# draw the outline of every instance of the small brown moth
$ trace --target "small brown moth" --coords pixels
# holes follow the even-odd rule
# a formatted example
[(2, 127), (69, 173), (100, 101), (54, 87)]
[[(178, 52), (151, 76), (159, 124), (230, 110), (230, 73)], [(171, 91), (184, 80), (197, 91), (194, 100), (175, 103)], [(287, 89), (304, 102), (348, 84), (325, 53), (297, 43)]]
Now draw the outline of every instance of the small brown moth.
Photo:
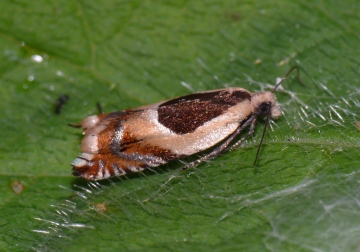
[[(73, 170), (73, 175), (82, 177), (88, 180), (98, 180), (123, 175), (130, 172), (138, 172), (148, 168), (165, 164), (171, 161), (195, 154), (216, 146), (211, 152), (186, 166), (190, 168), (204, 161), (217, 156), (224, 151), (233, 149), (238, 146), (254, 133), (257, 116), (267, 116), (264, 132), (271, 117), (275, 119), (281, 116), (280, 106), (275, 97), (274, 92), (294, 69), (300, 70), (295, 66), (279, 81), (271, 92), (264, 92), (252, 93), (242, 88), (234, 87), (203, 92), (188, 95), (142, 107), (124, 110), (106, 114), (101, 114), (88, 117), (81, 122), (84, 136), (81, 146), (82, 153), (72, 162)], [(234, 139), (242, 133), (246, 127), (250, 128), (244, 136), (233, 143)], [(263, 140), (263, 133), (256, 157), (255, 163)]]

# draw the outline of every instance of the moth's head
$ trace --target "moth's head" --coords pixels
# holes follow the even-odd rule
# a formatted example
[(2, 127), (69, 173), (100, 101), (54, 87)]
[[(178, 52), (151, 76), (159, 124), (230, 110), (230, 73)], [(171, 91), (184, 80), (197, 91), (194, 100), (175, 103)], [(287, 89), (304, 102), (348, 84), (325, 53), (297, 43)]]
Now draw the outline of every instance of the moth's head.
[(281, 116), (280, 105), (276, 100), (276, 99), (275, 95), (271, 92), (261, 92), (259, 93), (255, 93), (252, 98), (251, 101), (252, 111), (254, 114), (261, 115), (265, 115), (265, 116), (269, 113), (269, 109), (271, 109), (270, 113), (270, 117), (275, 118)]

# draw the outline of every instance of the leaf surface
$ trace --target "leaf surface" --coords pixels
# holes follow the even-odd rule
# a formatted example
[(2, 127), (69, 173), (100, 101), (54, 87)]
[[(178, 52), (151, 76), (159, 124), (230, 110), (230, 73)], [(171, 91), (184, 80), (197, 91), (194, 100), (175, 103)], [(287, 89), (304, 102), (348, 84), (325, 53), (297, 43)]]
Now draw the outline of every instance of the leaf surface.
[[(122, 1), (19, 1), (3, 1), (0, 22), (0, 99), (0, 159), (1, 213), (0, 250), (77, 251), (109, 251), (132, 250), (163, 251), (236, 251), (355, 251), (359, 245), (359, 148), (360, 144), (359, 91), (359, 26), (357, 1), (214, 1)], [(180, 172), (181, 162), (173, 162), (152, 172), (90, 184), (72, 177), (69, 165), (79, 152), (81, 131), (67, 126), (97, 112), (96, 103), (100, 103), (106, 112), (145, 105), (198, 91), (216, 89), (228, 86), (239, 86), (252, 91), (271, 90), (277, 77), (282, 77), (294, 64), (300, 67), (303, 86), (296, 81), (296, 75), (290, 76), (276, 94), (282, 106), (283, 116), (272, 123), (267, 133), (257, 166), (252, 165), (263, 127), (260, 119), (255, 135), (244, 146), (190, 170)], [(54, 113), (56, 100), (63, 94), (70, 96), (59, 115)]]

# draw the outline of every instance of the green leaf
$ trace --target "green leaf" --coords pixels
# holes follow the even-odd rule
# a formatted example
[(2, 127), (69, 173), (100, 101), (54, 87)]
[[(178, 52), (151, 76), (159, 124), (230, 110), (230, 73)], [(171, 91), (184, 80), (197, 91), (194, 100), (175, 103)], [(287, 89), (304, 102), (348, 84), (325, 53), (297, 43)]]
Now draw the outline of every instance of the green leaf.
[[(162, 251), (355, 251), (359, 245), (359, 151), (360, 143), (359, 38), (358, 1), (350, 1), (217, 1), (105, 1), (29, 1), (20, 0), (2, 2), (0, 49), (0, 157), (2, 161), (0, 180), (1, 189), (0, 250), (9, 251), (37, 250), (42, 251), (108, 251), (131, 250)], [(263, 127), (260, 120), (255, 134), (244, 146), (190, 170), (180, 172), (181, 162), (174, 162), (153, 171), (90, 184), (72, 177), (69, 165), (79, 152), (81, 131), (67, 126), (97, 112), (96, 102), (107, 112), (149, 104), (198, 91), (222, 88), (226, 86), (240, 86), (253, 92), (272, 89), (277, 77), (281, 77), (294, 65), (299, 65), (303, 86), (297, 82), (295, 74), (287, 79), (276, 95), (282, 106), (283, 116), (272, 123), (266, 135), (257, 166), (252, 166)], [(58, 115), (54, 113), (56, 100), (65, 93), (70, 97)]]

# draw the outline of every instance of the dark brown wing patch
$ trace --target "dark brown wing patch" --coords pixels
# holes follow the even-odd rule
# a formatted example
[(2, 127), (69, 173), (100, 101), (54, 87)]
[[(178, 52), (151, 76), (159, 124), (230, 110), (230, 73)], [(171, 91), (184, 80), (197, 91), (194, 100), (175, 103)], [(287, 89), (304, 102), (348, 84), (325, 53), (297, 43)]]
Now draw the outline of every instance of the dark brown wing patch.
[(166, 127), (178, 134), (184, 134), (193, 132), (200, 126), (226, 112), (228, 108), (233, 106), (244, 100), (251, 100), (251, 93), (244, 90), (221, 90), (212, 92), (192, 94), (167, 101), (160, 105), (158, 109), (158, 121)]

